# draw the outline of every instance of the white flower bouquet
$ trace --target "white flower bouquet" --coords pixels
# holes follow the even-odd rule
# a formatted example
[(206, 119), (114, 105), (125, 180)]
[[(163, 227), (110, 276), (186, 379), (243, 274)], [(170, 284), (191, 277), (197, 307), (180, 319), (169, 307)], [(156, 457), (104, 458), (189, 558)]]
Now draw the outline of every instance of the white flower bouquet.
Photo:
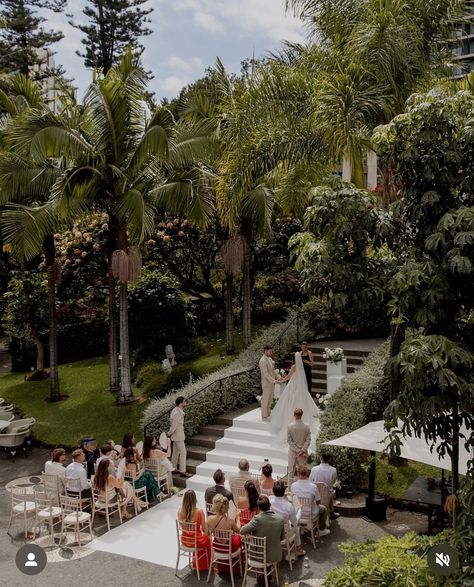
[(337, 363), (344, 359), (344, 352), (342, 348), (339, 347), (331, 349), (332, 348), (326, 348), (324, 349), (323, 358), (331, 363)]
[(317, 393), (314, 399), (316, 405), (320, 410), (324, 410), (326, 407), (329, 400), (329, 398), (327, 395)]
[(275, 377), (278, 379), (282, 377), (285, 377), (287, 373), (286, 372), (284, 369), (275, 369)]

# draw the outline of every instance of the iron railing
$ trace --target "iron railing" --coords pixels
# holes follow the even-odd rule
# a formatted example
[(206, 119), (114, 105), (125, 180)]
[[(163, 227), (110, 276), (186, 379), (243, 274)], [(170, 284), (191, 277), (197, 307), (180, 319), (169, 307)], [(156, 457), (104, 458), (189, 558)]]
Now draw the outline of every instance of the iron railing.
[[(278, 354), (281, 349), (283, 338), (290, 328), (296, 323), (296, 338), (295, 342), (299, 342), (299, 336), (301, 329), (301, 318), (306, 312), (297, 312), (290, 320), (285, 327), (271, 344)], [(219, 391), (221, 395), (222, 393), (223, 382), (233, 378), (252, 371), (258, 367), (258, 363), (254, 366), (240, 371), (217, 379), (207, 384), (186, 398), (188, 401), (193, 399), (207, 390), (211, 387), (217, 384), (219, 385)], [(170, 415), (175, 406), (165, 409), (151, 421), (144, 426), (144, 437), (148, 436), (148, 430), (152, 428), (158, 421), (162, 420), (165, 416)], [(220, 406), (223, 403), (221, 398)]]

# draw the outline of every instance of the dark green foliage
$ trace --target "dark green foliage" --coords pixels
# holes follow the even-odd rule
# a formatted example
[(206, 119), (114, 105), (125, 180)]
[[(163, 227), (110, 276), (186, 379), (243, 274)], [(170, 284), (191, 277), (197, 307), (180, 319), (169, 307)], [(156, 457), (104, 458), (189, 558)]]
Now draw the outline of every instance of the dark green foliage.
[(2, 325), (6, 333), (10, 336), (28, 342), (32, 342), (31, 331), (31, 326), (39, 333), (46, 332), (48, 325), (47, 284), (45, 273), (35, 272), (25, 272), (23, 276), (17, 271), (11, 278), (4, 296), (5, 304), (5, 310), (2, 316)]
[(63, 38), (64, 34), (60, 31), (46, 30), (41, 26), (47, 19), (42, 16), (38, 16), (36, 9), (48, 9), (54, 12), (61, 12), (65, 7), (67, 0), (1, 0), (0, 4), (1, 8), (0, 15), (4, 21), (0, 30), (0, 62), (2, 71), (10, 73), (22, 73), (35, 79), (43, 79), (64, 73), (60, 68), (50, 69), (47, 64), (47, 58), (41, 50), (47, 50), (54, 44)]
[(296, 256), (295, 267), (300, 272), (306, 292), (325, 298), (332, 313), (339, 315), (345, 326), (356, 330), (371, 324), (376, 329), (381, 317), (386, 315), (387, 291), (388, 280), (394, 264), (386, 245), (386, 239), (392, 227), (391, 216), (377, 206), (376, 195), (358, 189), (334, 177), (327, 184), (312, 190), (313, 199), (305, 214), (304, 224), (306, 232), (297, 233), (290, 239), (289, 244)]
[(77, 55), (84, 58), (85, 67), (96, 68), (102, 68), (105, 73), (115, 64), (128, 46), (140, 50), (144, 49), (138, 41), (139, 37), (150, 35), (153, 31), (146, 26), (150, 21), (149, 16), (154, 8), (141, 8), (149, 0), (88, 0), (88, 5), (83, 9), (83, 13), (88, 19), (88, 24), (81, 24), (70, 21), (71, 25), (80, 30), (85, 35), (81, 41), (85, 48), (83, 53), (77, 51)]
[(172, 344), (177, 348), (183, 338), (188, 338), (194, 334), (194, 317), (191, 310), (191, 306), (182, 293), (176, 279), (155, 268), (143, 269), (140, 281), (135, 285), (130, 286), (129, 295), (129, 307), (130, 341), (132, 348), (141, 348), (143, 354), (155, 357), (163, 357), (165, 344)]
[(377, 585), (388, 587), (425, 587), (447, 585), (462, 585), (444, 577), (438, 577), (428, 568), (426, 553), (432, 545), (448, 542), (449, 532), (444, 532), (432, 537), (416, 535), (413, 531), (400, 538), (389, 535), (378, 540), (355, 543), (344, 543), (340, 545), (340, 549), (346, 556), (345, 564), (333, 569), (326, 575), (324, 585), (328, 587), (347, 587)]
[[(383, 419), (383, 412), (389, 402), (389, 389), (388, 380), (384, 373), (385, 366), (389, 352), (388, 343), (384, 343), (372, 353), (368, 357), (361, 368), (348, 376), (342, 386), (331, 396), (321, 417), (321, 428), (317, 443), (317, 456), (323, 448), (328, 451), (328, 447), (322, 447), (321, 443), (325, 441), (335, 439), (360, 427), (371, 421)], [(333, 456), (333, 465), (338, 469), (338, 476), (342, 482), (350, 485), (358, 480), (362, 472), (360, 466), (363, 461), (362, 451), (343, 448), (330, 447), (329, 451)]]

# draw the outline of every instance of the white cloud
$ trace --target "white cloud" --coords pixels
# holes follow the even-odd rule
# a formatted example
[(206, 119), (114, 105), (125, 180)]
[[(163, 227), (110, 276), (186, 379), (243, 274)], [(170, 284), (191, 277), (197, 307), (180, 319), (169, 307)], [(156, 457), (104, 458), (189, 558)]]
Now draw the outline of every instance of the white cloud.
[(216, 33), (224, 33), (226, 30), (226, 28), (222, 21), (217, 19), (213, 14), (198, 10), (195, 13), (193, 19), (196, 24), (202, 28), (208, 31)]
[(203, 62), (199, 57), (185, 58), (180, 57), (176, 55), (173, 55), (166, 61), (162, 64), (165, 68), (185, 72), (187, 73), (201, 69), (203, 66)]
[(170, 96), (174, 96), (178, 94), (184, 86), (188, 84), (187, 80), (174, 75), (170, 75), (161, 80), (158, 80), (157, 86), (161, 95)]
[[(187, 12), (191, 13), (193, 21), (202, 28), (211, 32), (220, 33), (230, 29), (239, 30), (245, 34), (265, 35), (269, 39), (273, 41), (287, 40), (300, 41), (304, 39), (301, 30), (301, 22), (289, 13), (285, 13), (282, 0), (175, 0), (173, 7), (177, 12)], [(166, 3), (162, 3), (162, 11)]]

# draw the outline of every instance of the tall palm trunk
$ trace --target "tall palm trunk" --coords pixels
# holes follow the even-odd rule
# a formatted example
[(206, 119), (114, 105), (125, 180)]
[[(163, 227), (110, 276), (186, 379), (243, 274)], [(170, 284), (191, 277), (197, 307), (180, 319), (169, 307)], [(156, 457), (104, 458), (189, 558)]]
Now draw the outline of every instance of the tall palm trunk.
[[(128, 321), (128, 290), (126, 281), (120, 284), (120, 295), (119, 299), (120, 307), (120, 355), (121, 359), (120, 364), (121, 387), (119, 403), (129, 403), (133, 397), (133, 393), (131, 387), (130, 358)], [(117, 220), (117, 234), (118, 248), (123, 251), (127, 252), (127, 240), (126, 227), (123, 221)]]
[(242, 297), (242, 319), (243, 341), (243, 346), (246, 347), (250, 345), (251, 341), (251, 283), (250, 272), (251, 256), (250, 249), (252, 234), (251, 220), (243, 218), (242, 223), (242, 232), (244, 252), (243, 257), (243, 274)]
[(357, 188), (361, 189), (365, 189), (365, 174), (364, 169), (363, 154), (361, 149), (357, 149), (353, 156), (352, 165), (352, 181)]
[(226, 273), (225, 292), (226, 332), (226, 351), (229, 356), (235, 353), (234, 334), (233, 300), (234, 280), (234, 275), (230, 272)]
[(129, 342), (128, 317), (128, 292), (127, 283), (120, 283), (120, 350), (121, 360), (120, 364), (121, 384), (120, 403), (128, 403), (133, 396), (131, 386), (130, 359)]
[(45, 257), (45, 262), (47, 269), (48, 295), (49, 317), (49, 352), (50, 374), (50, 401), (59, 401), (60, 395), (58, 367), (57, 330), (56, 293), (57, 268), (55, 256), (55, 251), (54, 236), (51, 234), (44, 239), (43, 246)]
[(118, 348), (116, 298), (116, 281), (113, 274), (111, 264), (111, 259), (113, 251), (117, 249), (117, 231), (115, 218), (109, 214), (109, 229), (107, 239), (108, 273), (109, 294), (108, 305), (109, 331), (109, 390), (113, 393), (120, 391), (118, 356)]
[(23, 265), (21, 268), (21, 276), (23, 287), (24, 300), (31, 337), (36, 347), (36, 365), (35, 372), (44, 372), (44, 346), (40, 336), (34, 324), (34, 318), (32, 310), (28, 284), (25, 275)]

